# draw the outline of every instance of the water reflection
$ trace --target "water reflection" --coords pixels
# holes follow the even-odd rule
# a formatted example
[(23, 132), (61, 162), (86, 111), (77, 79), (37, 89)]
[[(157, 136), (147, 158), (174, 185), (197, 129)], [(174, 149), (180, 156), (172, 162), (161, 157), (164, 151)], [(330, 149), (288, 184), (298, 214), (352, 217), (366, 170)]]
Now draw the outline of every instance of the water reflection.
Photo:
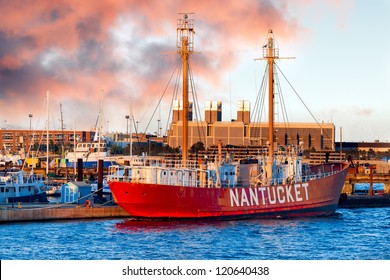
[(131, 218), (118, 223), (115, 226), (118, 230), (132, 232), (137, 232), (141, 231), (150, 232), (159, 232), (170, 231), (174, 230), (177, 231), (200, 230), (211, 227), (218, 229), (218, 228), (222, 229), (227, 227), (231, 227), (235, 225), (236, 221), (217, 221), (205, 220), (201, 221), (191, 220), (145, 220), (131, 219)]
[(307, 223), (314, 223), (333, 222), (344, 219), (342, 213), (336, 213), (327, 217), (300, 218), (276, 219), (255, 219), (233, 220), (151, 220), (130, 218), (115, 224), (115, 228), (123, 232), (150, 232), (179, 231), (201, 231), (208, 230), (211, 228), (218, 230), (237, 227), (237, 226), (246, 227), (253, 229), (262, 230), (266, 229), (267, 230), (277, 227), (290, 227), (292, 228), (301, 226)]

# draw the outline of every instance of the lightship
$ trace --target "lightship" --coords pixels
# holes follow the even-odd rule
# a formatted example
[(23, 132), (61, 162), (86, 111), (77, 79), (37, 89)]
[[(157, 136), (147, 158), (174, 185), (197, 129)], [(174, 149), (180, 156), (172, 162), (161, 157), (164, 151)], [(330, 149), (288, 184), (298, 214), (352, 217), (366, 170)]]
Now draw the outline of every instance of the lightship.
[(268, 75), (268, 115), (269, 129), (267, 154), (253, 158), (234, 160), (229, 157), (222, 158), (220, 151), (214, 161), (188, 161), (188, 64), (189, 56), (193, 53), (194, 21), (186, 14), (178, 21), (177, 34), (181, 44), (178, 50), (183, 66), (183, 125), (182, 160), (177, 161), (160, 158), (146, 159), (138, 165), (122, 166), (112, 166), (108, 179), (111, 190), (116, 203), (134, 217), (150, 219), (217, 219), (268, 218), (329, 215), (335, 212), (348, 169), (347, 162), (336, 162), (310, 166), (303, 163), (302, 144), (282, 148), (276, 145), (274, 137), (274, 85), (273, 72), (275, 60), (279, 59), (279, 50), (275, 46), (272, 30), (269, 31), (267, 41), (263, 48), (263, 60), (267, 61)]

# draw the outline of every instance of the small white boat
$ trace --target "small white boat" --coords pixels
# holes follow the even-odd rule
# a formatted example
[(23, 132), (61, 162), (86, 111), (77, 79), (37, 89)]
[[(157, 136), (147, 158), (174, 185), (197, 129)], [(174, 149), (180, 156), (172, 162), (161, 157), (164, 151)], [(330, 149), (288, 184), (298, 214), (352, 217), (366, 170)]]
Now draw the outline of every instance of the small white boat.
[(112, 158), (109, 158), (105, 142), (100, 143), (94, 142), (89, 143), (78, 143), (74, 152), (67, 152), (65, 156), (66, 162), (66, 167), (72, 167), (77, 166), (77, 160), (82, 158), (83, 162), (83, 167), (90, 168), (96, 168), (100, 159), (103, 160), (104, 168), (106, 168), (111, 165), (115, 163)]
[(63, 183), (57, 182), (51, 182), (47, 185), (46, 190), (47, 197), (48, 196), (61, 196), (61, 190)]

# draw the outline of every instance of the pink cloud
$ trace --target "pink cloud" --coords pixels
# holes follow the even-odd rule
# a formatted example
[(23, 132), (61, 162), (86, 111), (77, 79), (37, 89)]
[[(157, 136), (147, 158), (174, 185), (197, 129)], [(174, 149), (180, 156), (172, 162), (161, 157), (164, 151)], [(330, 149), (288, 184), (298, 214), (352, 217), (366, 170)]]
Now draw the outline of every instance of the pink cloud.
[[(228, 70), (238, 64), (237, 50), (252, 48), (260, 48), (269, 28), (273, 28), (279, 37), (288, 40), (293, 39), (300, 27), (297, 19), (285, 13), (286, 7), (269, 0), (259, 1), (216, 1), (202, 0), (180, 1), (169, 0), (163, 1), (110, 1), (82, 1), (70, 0), (57, 1), (41, 0), (32, 2), (26, 1), (2, 1), (2, 20), (0, 24), (0, 105), (10, 124), (20, 127), (26, 127), (28, 113), (39, 111), (46, 90), (50, 90), (55, 104), (64, 103), (64, 110), (74, 117), (78, 118), (84, 129), (89, 129), (92, 120), (96, 117), (100, 91), (104, 90), (106, 96), (105, 103), (107, 116), (121, 121), (124, 114), (129, 112), (130, 100), (135, 114), (142, 115), (148, 106), (159, 98), (177, 59), (177, 55), (162, 55), (161, 52), (176, 51), (175, 43), (176, 21), (179, 12), (194, 12), (196, 35), (195, 49), (203, 54), (192, 58), (201, 82), (217, 87)], [(115, 30), (120, 30), (122, 39), (114, 38), (113, 34)], [(121, 28), (120, 24), (127, 24), (134, 29)], [(122, 47), (124, 51), (117, 51), (118, 45)], [(16, 107), (18, 114), (14, 114)], [(70, 127), (73, 120), (69, 120)]]

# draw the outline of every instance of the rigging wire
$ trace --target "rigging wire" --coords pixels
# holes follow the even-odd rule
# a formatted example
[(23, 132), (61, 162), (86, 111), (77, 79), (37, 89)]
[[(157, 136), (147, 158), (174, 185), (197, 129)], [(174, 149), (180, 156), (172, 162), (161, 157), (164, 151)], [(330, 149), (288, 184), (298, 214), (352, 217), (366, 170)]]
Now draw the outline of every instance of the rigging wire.
[(264, 111), (265, 101), (266, 90), (267, 84), (267, 78), (266, 80), (268, 69), (268, 65), (267, 65), (263, 75), (262, 81), (259, 90), (258, 94), (255, 101), (253, 114), (254, 116), (255, 124), (257, 123), (257, 128), (254, 124), (254, 138), (259, 138), (260, 140), (260, 145), (261, 143), (261, 139), (260, 131), (261, 125), (262, 115)]
[(189, 69), (190, 81), (192, 96), (194, 104), (196, 119), (197, 126), (198, 132), (199, 142), (201, 142), (205, 144), (202, 140), (206, 140), (205, 132), (201, 127), (200, 123), (201, 115), (198, 97), (196, 91), (196, 89), (193, 77), (194, 77), (191, 65), (189, 65)]
[[(306, 108), (311, 114), (314, 119), (315, 119), (313, 115), (298, 94), (286, 77), (282, 72), (277, 64), (275, 62), (276, 67), (274, 69), (274, 75), (273, 79), (275, 87), (274, 95), (279, 101), (281, 120), (284, 124), (285, 137), (284, 141), (284, 145), (288, 145), (288, 137), (295, 140), (292, 140), (297, 142), (296, 145), (299, 145), (300, 138), (298, 133), (296, 137), (293, 137), (289, 118), (287, 113), (287, 109), (285, 99), (282, 90), (279, 78), (279, 71), (282, 75), (287, 81)], [(268, 69), (268, 65), (267, 65), (263, 76), (261, 84), (255, 103), (253, 114), (255, 122), (258, 127), (254, 126), (254, 129), (252, 135), (256, 138), (261, 138), (261, 122), (265, 108), (265, 103), (267, 94), (268, 78), (267, 80)], [(318, 125), (322, 128), (320, 124), (316, 121)]]
[[(291, 139), (293, 139), (292, 134), (292, 132), (288, 116), (287, 112), (286, 105), (279, 80), (279, 76), (276, 67), (274, 73), (274, 78), (276, 82), (277, 90), (280, 104), (282, 117), (284, 125), (285, 137), (289, 135)], [(285, 139), (285, 145), (288, 145), (288, 141), (289, 140)], [(299, 142), (298, 139), (297, 137), (297, 142), (298, 142)], [(298, 143), (297, 144), (298, 145), (300, 143)]]
[(169, 129), (169, 124), (170, 122), (173, 105), (174, 100), (177, 99), (178, 92), (179, 88), (179, 82), (182, 71), (182, 68), (181, 61), (178, 59), (176, 67), (174, 72), (173, 73), (178, 69), (178, 71), (175, 82), (171, 100), (170, 109), (167, 111), (169, 112), (166, 125), (165, 134), (166, 136)]
[(146, 127), (144, 131), (144, 135), (145, 134), (154, 116), (155, 115), (158, 108), (161, 103), (161, 101), (163, 98), (172, 79), (172, 78), (178, 67), (178, 63), (171, 75), (169, 80), (166, 85), (162, 95), (161, 96), (156, 107), (155, 108), (152, 114)]
[(328, 140), (332, 140), (331, 139), (329, 136), (318, 121), (317, 120), (313, 114), (303, 100), (295, 89), (287, 78), (278, 66), (275, 64), (277, 68), (285, 79), (291, 88), (302, 103), (305, 107), (311, 116), (317, 124), (321, 129), (323, 133), (324, 133)]

